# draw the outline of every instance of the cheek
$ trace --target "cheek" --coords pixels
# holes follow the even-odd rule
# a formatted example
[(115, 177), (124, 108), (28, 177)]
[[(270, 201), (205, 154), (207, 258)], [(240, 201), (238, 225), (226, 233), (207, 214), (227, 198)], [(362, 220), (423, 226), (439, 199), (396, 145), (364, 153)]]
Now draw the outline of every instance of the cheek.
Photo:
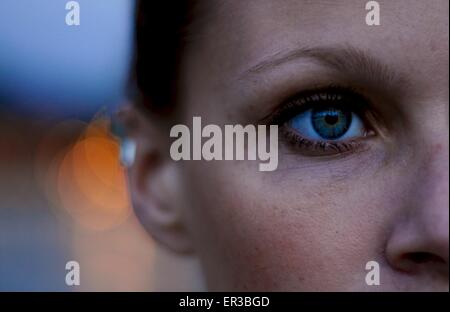
[(364, 286), (364, 267), (366, 262), (378, 257), (377, 250), (382, 249), (384, 230), (380, 225), (386, 217), (383, 213), (383, 195), (378, 190), (376, 179), (364, 184), (359, 179), (325, 183), (321, 180), (290, 178), (286, 176), (284, 182), (249, 168), (243, 163), (223, 162), (201, 163), (191, 164), (186, 176), (190, 179), (191, 226), (206, 269), (210, 286), (219, 290), (331, 290), (355, 287), (355, 283)]

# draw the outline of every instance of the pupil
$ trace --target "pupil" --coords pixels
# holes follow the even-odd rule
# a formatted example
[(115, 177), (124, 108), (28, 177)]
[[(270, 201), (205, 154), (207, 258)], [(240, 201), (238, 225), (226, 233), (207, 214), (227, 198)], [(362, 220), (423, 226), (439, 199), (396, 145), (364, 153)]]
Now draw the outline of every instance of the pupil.
[(325, 122), (331, 125), (333, 125), (337, 123), (339, 119), (339, 117), (335, 115), (328, 115), (326, 116), (325, 117)]

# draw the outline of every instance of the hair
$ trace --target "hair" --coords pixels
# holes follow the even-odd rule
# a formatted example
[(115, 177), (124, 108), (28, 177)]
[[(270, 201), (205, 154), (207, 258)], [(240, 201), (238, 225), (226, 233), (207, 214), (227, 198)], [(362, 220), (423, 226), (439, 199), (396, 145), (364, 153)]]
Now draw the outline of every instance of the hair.
[(131, 96), (137, 106), (154, 111), (169, 110), (177, 100), (176, 94), (178, 70), (180, 62), (180, 56), (183, 50), (185, 36), (192, 17), (194, 0), (158, 1), (138, 0), (136, 7), (135, 30), (135, 47), (134, 64), (131, 76)]

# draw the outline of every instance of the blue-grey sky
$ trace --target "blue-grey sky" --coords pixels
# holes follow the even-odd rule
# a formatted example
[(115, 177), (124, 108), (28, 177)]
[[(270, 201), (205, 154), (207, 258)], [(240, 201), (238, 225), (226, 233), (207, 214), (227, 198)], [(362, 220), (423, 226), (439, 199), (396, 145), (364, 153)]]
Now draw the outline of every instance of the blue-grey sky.
[(62, 116), (88, 116), (104, 108), (110, 109), (122, 101), (124, 88), (127, 77), (131, 53), (130, 46), (134, 0), (79, 0), (80, 8), (80, 26), (68, 26), (65, 22), (67, 12), (65, 7), (68, 0), (0, 0), (0, 105), (4, 108), (35, 115)]

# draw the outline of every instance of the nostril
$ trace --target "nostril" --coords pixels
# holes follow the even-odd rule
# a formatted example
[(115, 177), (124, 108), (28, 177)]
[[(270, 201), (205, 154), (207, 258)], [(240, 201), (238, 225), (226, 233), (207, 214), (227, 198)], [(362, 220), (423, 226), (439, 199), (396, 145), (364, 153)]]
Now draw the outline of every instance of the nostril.
[(404, 257), (408, 260), (416, 264), (435, 263), (445, 263), (444, 259), (434, 254), (426, 252), (415, 252), (407, 254)]

